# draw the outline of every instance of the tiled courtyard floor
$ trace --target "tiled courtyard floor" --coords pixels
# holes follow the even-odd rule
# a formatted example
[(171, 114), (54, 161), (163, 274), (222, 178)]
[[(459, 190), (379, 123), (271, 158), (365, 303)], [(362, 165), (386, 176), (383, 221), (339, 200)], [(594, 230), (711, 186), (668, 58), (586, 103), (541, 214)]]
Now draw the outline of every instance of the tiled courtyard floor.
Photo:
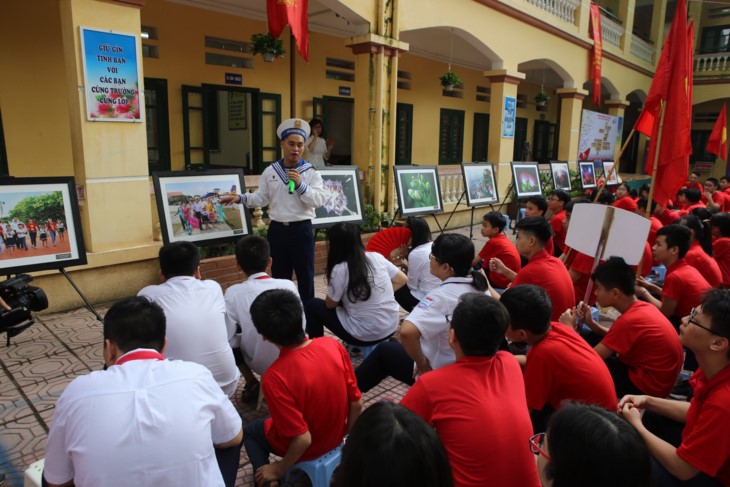
[[(13, 339), (10, 346), (5, 346), (5, 335), (0, 335), (0, 470), (8, 476), (7, 486), (18, 487), (23, 486), (23, 473), (29, 465), (44, 456), (44, 448), (56, 401), (68, 383), (76, 377), (102, 368), (102, 327), (92, 313), (83, 307), (72, 311), (38, 316), (36, 324)], [(400, 400), (407, 390), (407, 386), (389, 378), (365, 395), (366, 406), (383, 399)], [(257, 412), (254, 407), (246, 406), (239, 401), (243, 380), (241, 380), (238, 391), (234, 397), (234, 404), (245, 422), (264, 416), (266, 412)], [(252, 470), (244, 448), (236, 486), (252, 486)], [(323, 276), (315, 276), (316, 296), (324, 298), (326, 290)], [(484, 243), (477, 224), (474, 228), (474, 242), (478, 252)], [(96, 310), (103, 316), (110, 304), (96, 306)], [(469, 234), (469, 228), (448, 231)]]

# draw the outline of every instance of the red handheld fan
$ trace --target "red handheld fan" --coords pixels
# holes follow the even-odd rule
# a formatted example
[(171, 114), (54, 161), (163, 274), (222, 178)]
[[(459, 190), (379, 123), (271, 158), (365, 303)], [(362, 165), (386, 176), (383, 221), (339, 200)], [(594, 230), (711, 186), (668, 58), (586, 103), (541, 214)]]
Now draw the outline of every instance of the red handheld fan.
[(407, 245), (411, 237), (411, 233), (410, 229), (403, 227), (392, 227), (380, 231), (371, 238), (367, 245), (366, 250), (370, 252), (375, 252), (381, 254), (387, 259), (391, 259), (391, 253), (403, 245)]

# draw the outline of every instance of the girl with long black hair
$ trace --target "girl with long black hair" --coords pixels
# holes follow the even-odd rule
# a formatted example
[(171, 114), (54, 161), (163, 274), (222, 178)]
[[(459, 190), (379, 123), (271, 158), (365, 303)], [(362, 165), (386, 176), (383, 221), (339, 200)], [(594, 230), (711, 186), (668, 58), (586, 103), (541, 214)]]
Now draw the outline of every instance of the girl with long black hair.
[(406, 228), (411, 229), (411, 249), (407, 256), (407, 260), (403, 258), (397, 259), (396, 264), (407, 268), (408, 284), (395, 292), (395, 297), (400, 306), (409, 312), (432, 290), (442, 282), (430, 272), (429, 256), (432, 249), (431, 232), (426, 220), (420, 217), (410, 216), (406, 221)]

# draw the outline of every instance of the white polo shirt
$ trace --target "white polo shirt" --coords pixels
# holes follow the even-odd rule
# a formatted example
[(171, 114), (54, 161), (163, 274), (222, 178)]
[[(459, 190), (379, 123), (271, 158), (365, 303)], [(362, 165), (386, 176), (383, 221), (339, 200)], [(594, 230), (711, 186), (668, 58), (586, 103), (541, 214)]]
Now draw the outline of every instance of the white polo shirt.
[(223, 391), (230, 397), (234, 394), (241, 374), (236, 366), (232, 350), (228, 342), (225, 317), (226, 307), (221, 287), (217, 282), (210, 280), (200, 280), (190, 276), (171, 277), (164, 284), (147, 286), (139, 292), (137, 296), (144, 296), (160, 305), (164, 310), (167, 321), (167, 346), (165, 354), (168, 359), (196, 362), (208, 368)]
[(52, 484), (62, 484), (73, 479), (77, 487), (177, 486), (196, 487), (218, 487), (224, 484), (216, 459), (213, 445), (228, 442), (238, 434), (242, 426), (241, 418), (206, 368), (192, 362), (146, 359), (134, 360), (77, 378), (69, 384), (57, 402), (46, 446), (44, 476)]
[(373, 274), (368, 277), (371, 288), (371, 295), (368, 300), (351, 302), (347, 294), (347, 288), (349, 277), (349, 271), (345, 262), (335, 265), (332, 270), (327, 295), (335, 302), (342, 302), (342, 306), (336, 308), (337, 315), (345, 330), (353, 337), (363, 341), (374, 341), (386, 337), (394, 332), (399, 322), (400, 307), (394, 297), (393, 285), (391, 281), (400, 270), (378, 253), (366, 252), (365, 255), (372, 267)]
[[(246, 281), (228, 288), (225, 295), (226, 320), (229, 342), (232, 347), (239, 346), (246, 363), (257, 374), (262, 375), (279, 356), (279, 349), (271, 343), (264, 341), (253, 325), (250, 310), (251, 305), (258, 296), (265, 291), (273, 289), (281, 289), (290, 291), (299, 298), (297, 286), (290, 280), (272, 278), (263, 272), (251, 275)], [(236, 334), (236, 323), (240, 326), (242, 330), (240, 334)], [(303, 330), (307, 326), (303, 312), (302, 319)]]
[(431, 291), (441, 284), (441, 280), (435, 276), (430, 271), (430, 255), (432, 246), (432, 242), (427, 242), (411, 250), (408, 256), (408, 287), (414, 297), (421, 300)]
[[(463, 294), (471, 292), (479, 292), (472, 284), (472, 277), (451, 277), (442, 282), (439, 286), (429, 293), (413, 310), (405, 320), (414, 324), (421, 334), (420, 341), (422, 351), (433, 369), (439, 368), (455, 362), (455, 354), (448, 343), (448, 334), (449, 326), (446, 320), (445, 316), (453, 313), (458, 303), (459, 297)], [(489, 295), (489, 290), (483, 294)]]

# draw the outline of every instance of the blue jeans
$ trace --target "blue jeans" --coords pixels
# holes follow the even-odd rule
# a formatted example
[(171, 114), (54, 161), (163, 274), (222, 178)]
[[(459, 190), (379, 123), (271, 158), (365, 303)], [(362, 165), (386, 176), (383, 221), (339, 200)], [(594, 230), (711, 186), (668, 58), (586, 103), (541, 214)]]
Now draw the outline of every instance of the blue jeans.
[(273, 450), (266, 437), (264, 425), (264, 419), (260, 418), (248, 423), (244, 429), (244, 446), (253, 468), (254, 475), (259, 468), (269, 463), (269, 455), (272, 453), (279, 455), (281, 454)]

